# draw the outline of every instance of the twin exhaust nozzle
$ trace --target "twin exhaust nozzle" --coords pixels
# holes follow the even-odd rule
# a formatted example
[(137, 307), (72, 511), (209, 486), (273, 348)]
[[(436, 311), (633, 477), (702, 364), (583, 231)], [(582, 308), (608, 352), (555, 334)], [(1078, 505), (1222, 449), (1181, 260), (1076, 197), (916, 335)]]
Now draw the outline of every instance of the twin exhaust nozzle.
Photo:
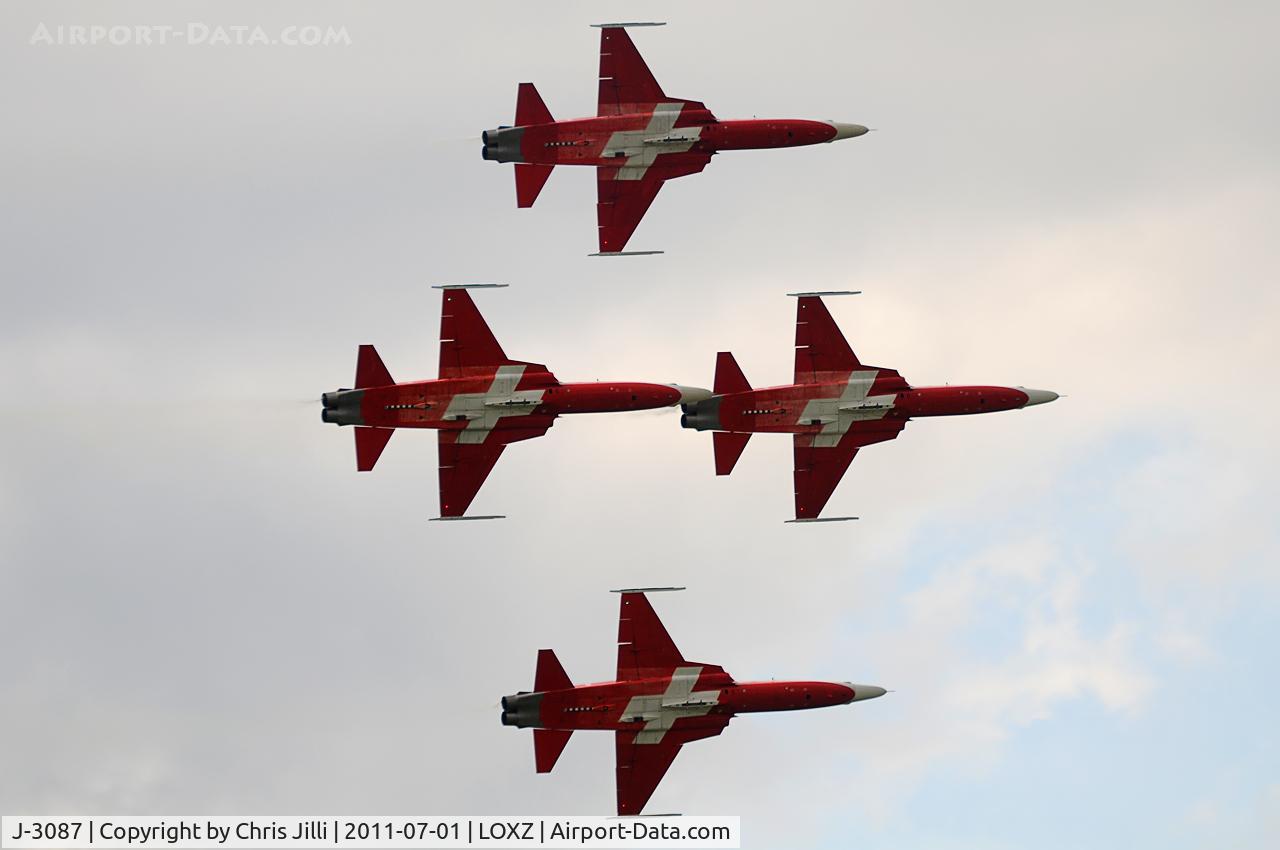
[(542, 697), (541, 693), (520, 692), (514, 695), (501, 697), (501, 723), (505, 726), (514, 726), (522, 728), (536, 727), (541, 724), (540, 713)]
[(486, 130), (481, 133), (483, 159), (502, 163), (509, 162), (522, 162), (521, 144), (523, 133), (523, 128), (503, 126), (492, 130)]
[(340, 389), (336, 391), (322, 394), (321, 399), (322, 406), (321, 417), (322, 421), (329, 424), (346, 425), (363, 425), (363, 417), (361, 411), (361, 403), (364, 394), (364, 390)]

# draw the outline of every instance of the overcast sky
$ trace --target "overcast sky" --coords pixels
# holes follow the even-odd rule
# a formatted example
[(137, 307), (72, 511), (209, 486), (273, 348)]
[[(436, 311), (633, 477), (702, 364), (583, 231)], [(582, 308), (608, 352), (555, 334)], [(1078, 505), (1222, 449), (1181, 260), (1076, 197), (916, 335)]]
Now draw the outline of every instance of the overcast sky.
[[(744, 678), (849, 678), (895, 689), (883, 699), (824, 711), (738, 718), (723, 736), (687, 747), (653, 798), (653, 811), (742, 815), (746, 847), (1273, 847), (1280, 830), (1277, 417), (1278, 291), (1280, 11), (1270, 3), (390, 4), (5, 4), (1, 5), (0, 383), (0, 811), (7, 813), (611, 813), (614, 799), (612, 736), (577, 734), (551, 776), (534, 774), (531, 734), (499, 726), (497, 697), (531, 686), (536, 649), (554, 647), (575, 682), (612, 677), (618, 586), (685, 584), (654, 603), (683, 652)], [(675, 412), (562, 418), (545, 438), (511, 447), (472, 507), (505, 522), (437, 524), (436, 442), (430, 433), (397, 433), (374, 474), (356, 475), (350, 430), (320, 424), (317, 395), (351, 382), (357, 344), (375, 343), (398, 380), (434, 377), (441, 281), (508, 282), (475, 298), (510, 356), (546, 363), (560, 378), (711, 382), (715, 351), (732, 350), (756, 386), (790, 380), (795, 289), (865, 289), (829, 304), (858, 354), (916, 383), (1024, 384), (1065, 393), (1063, 401), (1019, 412), (913, 423), (898, 440), (863, 451), (826, 509), (860, 522), (791, 526), (791, 447), (786, 437), (757, 436), (730, 479), (714, 477), (709, 435), (680, 430)], [(481, 161), (478, 132), (512, 120), (517, 82), (533, 80), (557, 118), (594, 112), (599, 20), (670, 20), (633, 37), (668, 94), (703, 101), (718, 117), (806, 117), (864, 123), (878, 132), (830, 146), (719, 155), (702, 174), (667, 185), (629, 245), (663, 256), (595, 260), (594, 174), (558, 168), (532, 210), (516, 210), (511, 166)], [(169, 24), (345, 26), (349, 47), (31, 46), (37, 24)]]

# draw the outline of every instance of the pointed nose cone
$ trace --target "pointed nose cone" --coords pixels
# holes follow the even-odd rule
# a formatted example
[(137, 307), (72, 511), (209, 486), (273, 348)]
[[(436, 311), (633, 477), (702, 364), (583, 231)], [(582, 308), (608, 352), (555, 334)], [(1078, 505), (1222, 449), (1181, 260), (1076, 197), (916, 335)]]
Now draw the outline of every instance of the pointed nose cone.
[(844, 683), (851, 690), (853, 694), (849, 702), (854, 702), (872, 699), (880, 697), (887, 693), (886, 689), (878, 686), (854, 684), (855, 683)]
[(833, 127), (836, 131), (834, 136), (827, 141), (831, 142), (843, 139), (858, 137), (867, 133), (869, 129), (863, 125), (842, 123), (831, 121), (827, 121), (826, 123)]
[(680, 393), (680, 397), (676, 403), (683, 404), (693, 404), (704, 400), (712, 396), (712, 391), (703, 388), (689, 387), (677, 384), (670, 384), (671, 387)]
[(1027, 395), (1028, 400), (1024, 406), (1032, 406), (1051, 402), (1059, 398), (1058, 394), (1054, 392), (1044, 390), (1030, 389), (1023, 387), (1018, 387), (1020, 391)]

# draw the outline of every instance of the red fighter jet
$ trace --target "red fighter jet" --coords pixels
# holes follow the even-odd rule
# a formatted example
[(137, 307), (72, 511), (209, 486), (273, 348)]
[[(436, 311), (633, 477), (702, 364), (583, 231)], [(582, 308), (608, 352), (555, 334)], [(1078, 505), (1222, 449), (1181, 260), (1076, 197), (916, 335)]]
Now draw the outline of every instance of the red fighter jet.
[(797, 302), (794, 384), (753, 390), (730, 352), (718, 353), (712, 397), (683, 406), (682, 427), (712, 431), (716, 475), (730, 474), (753, 432), (793, 433), (795, 518), (792, 522), (848, 520), (857, 517), (818, 517), (860, 447), (896, 438), (911, 418), (996, 412), (1046, 403), (1059, 398), (1055, 392), (1018, 387), (966, 386), (912, 387), (895, 370), (861, 364), (820, 298), (824, 295), (859, 294), (854, 292), (792, 293)]
[(508, 359), (466, 289), (501, 287), (497, 284), (466, 284), (435, 287), (444, 290), (442, 310), (438, 379), (396, 384), (372, 345), (359, 346), (354, 388), (322, 394), (323, 422), (354, 426), (357, 470), (371, 471), (396, 428), (424, 428), (438, 430), (440, 519), (495, 519), (501, 516), (467, 517), (462, 516), (508, 444), (542, 436), (562, 414), (643, 410), (671, 406), (709, 395), (708, 390), (650, 383), (560, 383), (544, 365)]
[(617, 681), (574, 686), (551, 649), (539, 650), (533, 690), (502, 698), (502, 724), (533, 729), (537, 773), (550, 773), (574, 730), (610, 730), (615, 732), (617, 805), (618, 815), (639, 815), (684, 743), (719, 735), (736, 714), (827, 707), (875, 698), (887, 693), (882, 687), (842, 683), (797, 681), (737, 682), (722, 667), (686, 660), (677, 648), (644, 593), (684, 588), (641, 588), (621, 591), (617, 672)]
[(701, 171), (719, 151), (790, 147), (836, 141), (866, 134), (866, 126), (814, 120), (774, 119), (719, 121), (702, 103), (665, 95), (624, 28), (662, 25), (654, 23), (602, 23), (597, 117), (555, 121), (532, 83), (519, 84), (514, 126), (484, 131), (482, 155), (486, 160), (515, 163), (517, 206), (530, 208), (556, 165), (597, 166), (599, 255), (662, 253), (658, 251), (623, 252), (626, 244), (665, 181)]

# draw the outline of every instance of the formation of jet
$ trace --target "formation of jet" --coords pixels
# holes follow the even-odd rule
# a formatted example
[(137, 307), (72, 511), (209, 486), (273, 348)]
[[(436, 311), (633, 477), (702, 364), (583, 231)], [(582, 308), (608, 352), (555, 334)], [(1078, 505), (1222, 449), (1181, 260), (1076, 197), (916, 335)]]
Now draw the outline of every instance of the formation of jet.
[(684, 744), (720, 734), (736, 714), (819, 708), (871, 699), (886, 694), (885, 688), (857, 684), (807, 681), (738, 682), (719, 666), (684, 659), (644, 594), (657, 590), (677, 590), (682, 588), (646, 588), (621, 591), (616, 681), (574, 686), (551, 649), (539, 650), (533, 691), (502, 697), (502, 724), (533, 729), (536, 772), (550, 773), (574, 730), (606, 730), (615, 732), (617, 813), (622, 816), (639, 815)]
[(556, 122), (532, 83), (519, 84), (514, 125), (484, 131), (482, 154), (485, 160), (515, 163), (517, 206), (531, 207), (556, 165), (584, 165), (597, 167), (599, 255), (627, 253), (661, 253), (655, 251), (623, 252), (626, 244), (666, 180), (700, 172), (719, 151), (802, 146), (856, 137), (868, 132), (866, 126), (825, 121), (785, 119), (718, 120), (703, 103), (665, 95), (636, 48), (624, 27), (659, 25), (650, 23), (602, 24), (597, 116)]
[(396, 428), (424, 428), (438, 430), (440, 519), (483, 519), (499, 517), (464, 517), (466, 510), (508, 444), (544, 435), (558, 416), (565, 414), (641, 410), (672, 406), (710, 395), (706, 390), (663, 384), (616, 382), (562, 383), (541, 364), (508, 359), (466, 290), (501, 286), (496, 284), (465, 284), (436, 287), (444, 290), (440, 334), (439, 379), (396, 384), (372, 344), (359, 346), (354, 387), (322, 394), (322, 421), (354, 428), (358, 471), (371, 471)]
[(860, 448), (896, 438), (911, 418), (985, 413), (1023, 408), (1056, 400), (1057, 393), (1020, 387), (968, 386), (911, 387), (895, 370), (861, 363), (823, 303), (822, 295), (858, 294), (849, 292), (794, 293), (797, 300), (794, 384), (753, 390), (731, 353), (718, 353), (712, 396), (683, 405), (682, 427), (712, 431), (716, 475), (729, 475), (753, 433), (786, 433), (793, 434), (795, 521), (819, 521), (821, 511)]
[[(359, 346), (354, 387), (322, 394), (322, 421), (353, 428), (358, 471), (372, 471), (396, 428), (424, 428), (438, 431), (440, 519), (491, 519), (465, 514), (507, 445), (544, 435), (559, 415), (682, 407), (681, 427), (712, 433), (716, 475), (730, 475), (754, 432), (784, 433), (793, 435), (795, 522), (841, 520), (820, 515), (860, 447), (895, 439), (911, 418), (1013, 410), (1055, 400), (1056, 393), (1019, 387), (969, 386), (912, 387), (894, 370), (861, 363), (821, 299), (836, 292), (798, 293), (793, 384), (753, 390), (730, 352), (718, 353), (712, 391), (674, 384), (614, 382), (562, 383), (542, 364), (508, 359), (467, 291), (496, 284), (437, 286), (443, 291), (438, 379), (396, 383), (372, 345)], [(683, 745), (720, 734), (736, 714), (818, 708), (872, 699), (886, 694), (880, 686), (806, 681), (737, 682), (721, 667), (684, 659), (651, 606), (646, 592), (680, 588), (640, 588), (621, 593), (616, 681), (574, 686), (551, 649), (539, 650), (533, 691), (502, 697), (501, 724), (532, 729), (537, 773), (550, 773), (575, 730), (608, 730), (615, 735), (617, 811), (620, 816), (639, 816)], [(599, 255), (661, 252), (623, 250), (665, 181), (701, 171), (718, 151), (811, 145), (864, 135), (867, 127), (830, 121), (778, 120), (720, 121), (700, 102), (666, 96), (636, 49), (625, 27), (653, 24), (601, 25), (599, 96), (596, 117), (556, 122), (531, 83), (519, 85), (514, 125), (484, 132), (484, 159), (514, 164), (518, 207), (531, 207), (556, 165), (585, 165), (597, 168)]]

